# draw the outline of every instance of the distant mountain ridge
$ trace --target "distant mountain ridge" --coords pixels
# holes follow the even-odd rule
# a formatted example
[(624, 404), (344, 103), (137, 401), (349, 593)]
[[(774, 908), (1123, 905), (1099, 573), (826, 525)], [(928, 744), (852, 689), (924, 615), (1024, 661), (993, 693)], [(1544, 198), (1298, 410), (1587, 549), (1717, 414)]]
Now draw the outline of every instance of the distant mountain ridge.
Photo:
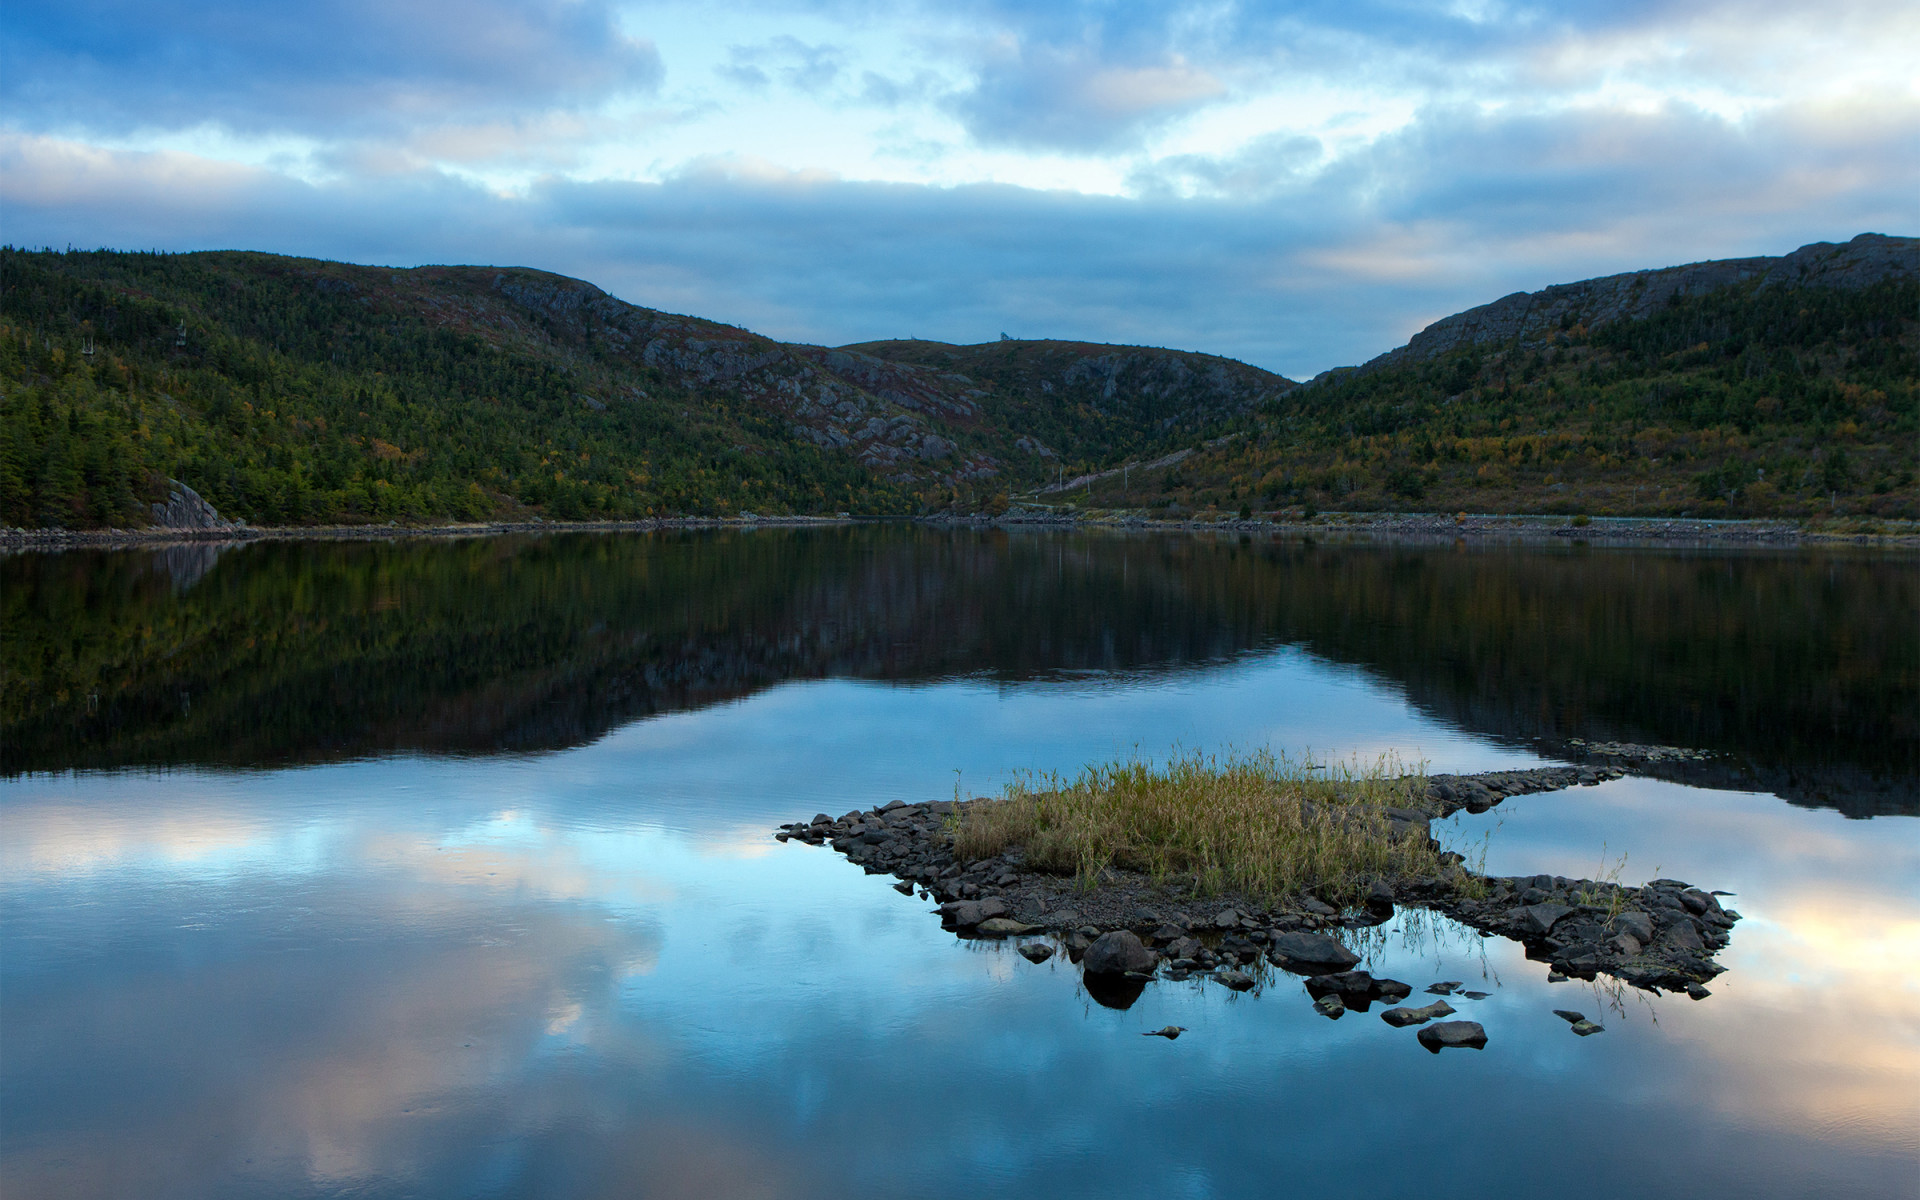
[(1783, 256), (1702, 261), (1673, 267), (1642, 270), (1551, 286), (1536, 292), (1519, 292), (1435, 321), (1402, 346), (1371, 359), (1358, 369), (1363, 371), (1432, 360), (1469, 347), (1527, 349), (1546, 344), (1573, 324), (1593, 330), (1616, 321), (1644, 319), (1679, 298), (1696, 297), (1756, 279), (1759, 287), (1814, 287), (1860, 290), (1885, 281), (1920, 278), (1920, 238), (1863, 233), (1846, 243), (1812, 243)]

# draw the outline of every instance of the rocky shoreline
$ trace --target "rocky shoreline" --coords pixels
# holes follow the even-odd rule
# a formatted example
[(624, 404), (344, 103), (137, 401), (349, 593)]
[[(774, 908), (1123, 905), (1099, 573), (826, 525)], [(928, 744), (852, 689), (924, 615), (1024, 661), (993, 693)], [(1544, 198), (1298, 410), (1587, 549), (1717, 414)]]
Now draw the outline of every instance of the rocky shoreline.
[[(1176, 882), (1163, 886), (1140, 874), (1108, 869), (1094, 886), (1027, 867), (1017, 847), (988, 860), (956, 859), (950, 830), (952, 821), (972, 800), (884, 806), (780, 826), (774, 837), (830, 847), (871, 874), (893, 875), (896, 890), (934, 902), (944, 927), (963, 938), (1012, 939), (1023, 957), (1037, 963), (1062, 954), (1080, 966), (1087, 993), (1109, 1007), (1127, 1007), (1154, 981), (1208, 977), (1233, 990), (1252, 991), (1276, 971), (1301, 977), (1317, 1011), (1331, 1018), (1408, 997), (1412, 987), (1355, 969), (1362, 960), (1340, 936), (1384, 924), (1399, 905), (1440, 913), (1485, 935), (1515, 939), (1557, 979), (1610, 977), (1637, 988), (1706, 997), (1706, 983), (1724, 970), (1713, 959), (1741, 915), (1721, 906), (1716, 893), (1664, 878), (1639, 887), (1546, 875), (1507, 877), (1472, 876), (1466, 889), (1447, 879), (1375, 881), (1362, 904), (1340, 907), (1304, 892), (1277, 903), (1233, 894), (1201, 895)], [(1508, 797), (1597, 784), (1624, 774), (1611, 766), (1577, 766), (1428, 777), (1424, 791), (1388, 813), (1395, 836), (1430, 837), (1429, 822), (1459, 812), (1484, 813)], [(1422, 1008), (1392, 1008), (1382, 1014), (1389, 1025), (1424, 1026), (1420, 1041), (1430, 1049), (1485, 1045), (1485, 1033), (1475, 1022), (1434, 1022), (1453, 1013), (1446, 996), (1483, 997), (1448, 981), (1427, 989), (1440, 998)], [(1569, 1023), (1582, 1037), (1601, 1029), (1576, 1012)]]
[(928, 524), (994, 528), (1063, 527), (1258, 534), (1300, 538), (1354, 538), (1420, 542), (1461, 540), (1531, 544), (1581, 544), (1605, 546), (1724, 546), (1779, 547), (1820, 544), (1920, 548), (1920, 522), (1879, 521), (1881, 532), (1869, 533), (1787, 519), (1736, 519), (1669, 517), (1575, 517), (1559, 515), (1329, 512), (1310, 518), (1281, 513), (1243, 518), (1225, 514), (1178, 517), (1148, 516), (1138, 511), (1017, 508), (997, 517), (978, 514), (918, 518)]
[(1884, 521), (1885, 533), (1862, 533), (1812, 527), (1794, 521), (1672, 518), (1595, 518), (1583, 525), (1563, 516), (1480, 514), (1325, 513), (1315, 518), (1151, 517), (1136, 513), (1018, 509), (999, 516), (972, 514), (908, 517), (794, 516), (674, 517), (621, 521), (502, 521), (430, 525), (366, 524), (323, 526), (250, 526), (241, 522), (85, 530), (0, 528), (0, 551), (216, 542), (287, 541), (372, 541), (408, 538), (460, 538), (516, 533), (609, 532), (834, 526), (879, 521), (909, 521), (938, 527), (995, 529), (1046, 528), (1260, 535), (1295, 538), (1443, 542), (1461, 541), (1638, 546), (1789, 547), (1803, 545), (1855, 545), (1905, 549), (1920, 548), (1920, 524)]

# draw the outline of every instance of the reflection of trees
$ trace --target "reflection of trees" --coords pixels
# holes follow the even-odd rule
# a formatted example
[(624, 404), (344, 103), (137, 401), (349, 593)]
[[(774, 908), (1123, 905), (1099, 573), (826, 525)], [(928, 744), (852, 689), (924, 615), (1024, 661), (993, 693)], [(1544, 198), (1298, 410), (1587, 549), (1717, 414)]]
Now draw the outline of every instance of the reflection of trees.
[(869, 526), (853, 530), (613, 537), (566, 535), (405, 544), (254, 544), (226, 555), (195, 579), (157, 553), (87, 553), (15, 557), (0, 564), (5, 679), (0, 760), (6, 772), (139, 763), (260, 763), (318, 760), (401, 749), (478, 753), (573, 746), (633, 718), (737, 697), (785, 679), (835, 676), (911, 681), (965, 673), (1019, 682), (1065, 671), (1167, 671), (1289, 642), (1374, 671), (1438, 717), (1478, 732), (1552, 746), (1574, 737), (1689, 745), (1729, 752), (1760, 770), (1873, 780), (1911, 797), (1916, 776), (1920, 577), (1908, 564), (1847, 557), (1624, 554), (1258, 544), (1199, 538), (962, 534)]

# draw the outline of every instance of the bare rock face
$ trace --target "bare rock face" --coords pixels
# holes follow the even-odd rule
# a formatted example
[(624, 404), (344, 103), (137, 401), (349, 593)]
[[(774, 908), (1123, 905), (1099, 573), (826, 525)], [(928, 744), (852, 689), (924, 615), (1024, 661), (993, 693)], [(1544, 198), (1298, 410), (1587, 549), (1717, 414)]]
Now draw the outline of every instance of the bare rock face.
[(234, 523), (223, 519), (215, 508), (184, 483), (169, 479), (169, 499), (163, 504), (157, 503), (151, 505), (154, 526), (162, 529), (195, 530), (226, 529), (234, 527)]

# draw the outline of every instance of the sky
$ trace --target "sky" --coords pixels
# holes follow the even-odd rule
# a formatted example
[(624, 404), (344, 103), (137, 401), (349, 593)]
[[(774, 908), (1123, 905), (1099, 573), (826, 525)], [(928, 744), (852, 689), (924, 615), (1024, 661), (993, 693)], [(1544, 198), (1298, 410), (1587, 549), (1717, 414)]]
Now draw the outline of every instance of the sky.
[(827, 344), (906, 336), (970, 343), (1008, 335), (1169, 346), (1228, 355), (1299, 379), (1388, 350), (1440, 316), (1520, 290), (1625, 270), (1788, 250), (1866, 232), (1920, 234), (1920, 6), (1909, 0), (1450, 0), (1165, 1), (831, 0), (619, 4), (598, 0), (141, 0), (11, 0), (0, 8), (0, 240), (19, 246), (184, 250), (243, 248), (368, 263), (525, 265), (588, 279), (629, 302), (731, 322), (785, 340)]

